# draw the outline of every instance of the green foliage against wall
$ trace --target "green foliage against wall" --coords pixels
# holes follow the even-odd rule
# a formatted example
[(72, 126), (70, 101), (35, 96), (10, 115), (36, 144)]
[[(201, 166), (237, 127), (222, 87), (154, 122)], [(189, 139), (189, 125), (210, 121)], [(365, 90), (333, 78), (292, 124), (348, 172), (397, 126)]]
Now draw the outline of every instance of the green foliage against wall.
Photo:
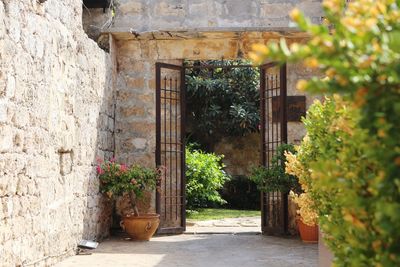
[[(298, 176), (304, 190), (312, 196), (314, 209), (318, 212), (320, 226), (327, 236), (326, 241), (334, 252), (341, 266), (368, 266), (373, 262), (385, 262), (390, 267), (389, 254), (387, 259), (383, 259), (384, 253), (378, 249), (384, 240), (386, 245), (391, 243), (390, 237), (382, 235), (382, 227), (375, 218), (381, 211), (376, 204), (383, 201), (377, 193), (379, 189), (384, 168), (381, 162), (369, 155), (374, 152), (374, 146), (369, 143), (371, 139), (366, 130), (359, 127), (360, 114), (358, 109), (352, 107), (349, 103), (336, 96), (336, 100), (328, 99), (323, 103), (316, 102), (310, 108), (304, 121), (307, 131), (307, 135), (298, 148), (296, 156), (288, 158), (287, 171), (292, 174)], [(400, 214), (393, 214), (393, 216), (400, 218)]]
[[(188, 121), (193, 133), (197, 135), (197, 139), (203, 139), (208, 136), (212, 136), (213, 140), (217, 140), (223, 136), (242, 136), (249, 133), (258, 131), (258, 126), (260, 122), (259, 109), (259, 73), (257, 69), (250, 67), (238, 68), (227, 69), (223, 68), (209, 69), (189, 69), (186, 75), (187, 87), (187, 111)], [(244, 64), (247, 62), (239, 61), (201, 61), (193, 64), (200, 65), (206, 64), (217, 65), (231, 65)]]
[(285, 172), (285, 163), (286, 161), (285, 152), (290, 152), (295, 153), (294, 146), (290, 144), (283, 144), (278, 146), (276, 150), (276, 154), (272, 157), (270, 167), (261, 166), (253, 168), (252, 173), (249, 179), (257, 184), (258, 189), (265, 192), (273, 192), (278, 191), (282, 192), (287, 193), (292, 190), (298, 193), (300, 190), (300, 186), (296, 177)]
[(290, 62), (304, 60), (306, 66), (316, 69), (327, 76), (323, 79), (315, 77), (309, 81), (300, 81), (297, 89), (326, 94), (340, 93), (349, 104), (339, 105), (339, 111), (335, 108), (335, 113), (342, 111), (342, 115), (329, 113), (328, 119), (316, 112), (314, 118), (305, 122), (309, 131), (315, 130), (307, 145), (322, 145), (315, 148), (322, 158), (310, 165), (312, 171), (311, 186), (320, 192), (314, 196), (320, 215), (320, 225), (327, 235), (326, 239), (336, 256), (335, 262), (339, 266), (400, 266), (400, 71), (400, 0), (357, 0), (350, 2), (345, 9), (345, 1), (325, 0), (324, 6), (326, 25), (312, 25), (309, 20), (296, 9), (290, 14), (299, 27), (310, 34), (310, 40), (306, 45), (292, 44), (289, 48), (284, 40), (277, 44), (255, 47), (256, 53), (251, 56), (258, 62), (268, 59)]
[(219, 191), (230, 178), (223, 170), (224, 166), (222, 162), (223, 156), (216, 155), (212, 153), (206, 153), (200, 150), (194, 149), (190, 146), (186, 149), (186, 187), (187, 209), (194, 209), (202, 207), (206, 207), (210, 204), (223, 204), (227, 202), (220, 196)]

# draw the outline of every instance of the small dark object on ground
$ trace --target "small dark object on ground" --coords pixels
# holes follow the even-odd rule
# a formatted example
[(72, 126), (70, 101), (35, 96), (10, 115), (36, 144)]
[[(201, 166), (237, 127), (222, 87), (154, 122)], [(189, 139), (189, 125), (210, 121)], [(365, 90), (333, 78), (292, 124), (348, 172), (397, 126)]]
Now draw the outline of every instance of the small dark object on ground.
[(78, 247), (88, 249), (96, 249), (98, 245), (98, 242), (86, 240), (82, 240), (78, 243)]

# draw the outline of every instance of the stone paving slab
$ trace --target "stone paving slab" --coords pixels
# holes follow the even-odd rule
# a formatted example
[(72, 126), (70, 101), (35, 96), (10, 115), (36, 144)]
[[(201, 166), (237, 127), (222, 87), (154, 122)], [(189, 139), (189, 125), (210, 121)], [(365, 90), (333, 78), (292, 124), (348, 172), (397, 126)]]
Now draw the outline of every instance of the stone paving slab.
[(218, 227), (212, 226), (210, 227), (187, 227), (186, 230), (185, 234), (241, 234), (245, 233), (252, 234), (261, 234), (261, 228), (259, 227)]
[(95, 267), (132, 267), (214, 267), (242, 267), (246, 266), (253, 267), (293, 267), (317, 267), (317, 245), (304, 244), (299, 239), (287, 238), (269, 237), (258, 235), (224, 235), (186, 235), (154, 237), (150, 242), (141, 242), (127, 241), (122, 238), (116, 238), (102, 242), (92, 255), (80, 255), (69, 258), (55, 266), (62, 267), (88, 266)]
[(260, 217), (244, 217), (240, 218), (227, 218), (219, 220), (196, 221), (192, 220), (188, 220), (187, 228), (186, 233), (193, 234), (216, 234), (227, 233), (231, 234), (242, 233), (261, 233), (261, 222)]

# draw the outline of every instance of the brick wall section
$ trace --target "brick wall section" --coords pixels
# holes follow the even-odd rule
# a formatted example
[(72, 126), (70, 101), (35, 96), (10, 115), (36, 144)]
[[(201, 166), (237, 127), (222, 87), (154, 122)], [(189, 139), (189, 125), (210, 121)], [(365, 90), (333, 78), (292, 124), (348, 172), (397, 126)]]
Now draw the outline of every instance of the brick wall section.
[(110, 222), (109, 206), (98, 191), (98, 183), (94, 166), (96, 157), (110, 157), (114, 150), (113, 136), (114, 126), (113, 89), (111, 81), (111, 58), (86, 36), (82, 29), (82, 6), (80, 0), (49, 0), (42, 4), (35, 0), (18, 1), (12, 0), (2, 0), (0, 4), (0, 266), (17, 266), (36, 262), (35, 266), (49, 266), (66, 256), (74, 253), (77, 242), (83, 238), (92, 239), (107, 236)]

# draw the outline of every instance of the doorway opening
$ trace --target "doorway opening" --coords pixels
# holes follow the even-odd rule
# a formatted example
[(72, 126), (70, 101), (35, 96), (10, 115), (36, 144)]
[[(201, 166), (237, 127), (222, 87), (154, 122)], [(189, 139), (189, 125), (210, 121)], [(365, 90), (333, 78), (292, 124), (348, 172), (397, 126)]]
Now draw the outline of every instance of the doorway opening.
[(259, 69), (252, 66), (250, 62), (243, 60), (208, 60), (204, 61), (185, 61), (186, 89), (186, 177), (187, 231), (199, 233), (210, 232), (261, 232), (260, 193), (255, 183), (248, 179), (251, 172), (251, 167), (259, 165), (260, 159), (260, 97), (260, 76)]
[[(223, 211), (230, 217), (246, 216), (246, 214), (256, 215), (258, 219), (252, 221), (234, 220), (226, 220), (226, 227), (236, 227), (241, 225), (232, 226), (233, 221), (248, 226), (253, 226), (253, 230), (261, 225), (263, 234), (276, 234), (285, 232), (287, 228), (287, 197), (277, 193), (268, 194), (263, 193), (261, 198), (254, 185), (245, 178), (251, 165), (262, 165), (267, 166), (278, 145), (286, 142), (286, 109), (281, 107), (286, 107), (286, 67), (271, 63), (257, 68), (243, 61), (190, 61), (181, 66), (162, 63), (156, 63), (156, 164), (165, 168), (165, 174), (157, 189), (157, 211), (161, 216), (160, 233), (183, 233), (186, 229), (187, 216), (194, 218), (199, 215), (199, 210), (211, 219), (218, 216), (218, 210), (201, 210), (201, 208), (235, 208), (233, 212), (219, 210), (221, 216)], [(224, 203), (224, 198), (229, 199), (230, 203)], [(244, 191), (241, 198), (238, 189)], [(219, 154), (225, 154), (226, 158), (222, 159)], [(242, 209), (255, 210), (247, 213)], [(224, 160), (226, 168), (221, 167)], [(213, 176), (213, 170), (219, 174)]]

